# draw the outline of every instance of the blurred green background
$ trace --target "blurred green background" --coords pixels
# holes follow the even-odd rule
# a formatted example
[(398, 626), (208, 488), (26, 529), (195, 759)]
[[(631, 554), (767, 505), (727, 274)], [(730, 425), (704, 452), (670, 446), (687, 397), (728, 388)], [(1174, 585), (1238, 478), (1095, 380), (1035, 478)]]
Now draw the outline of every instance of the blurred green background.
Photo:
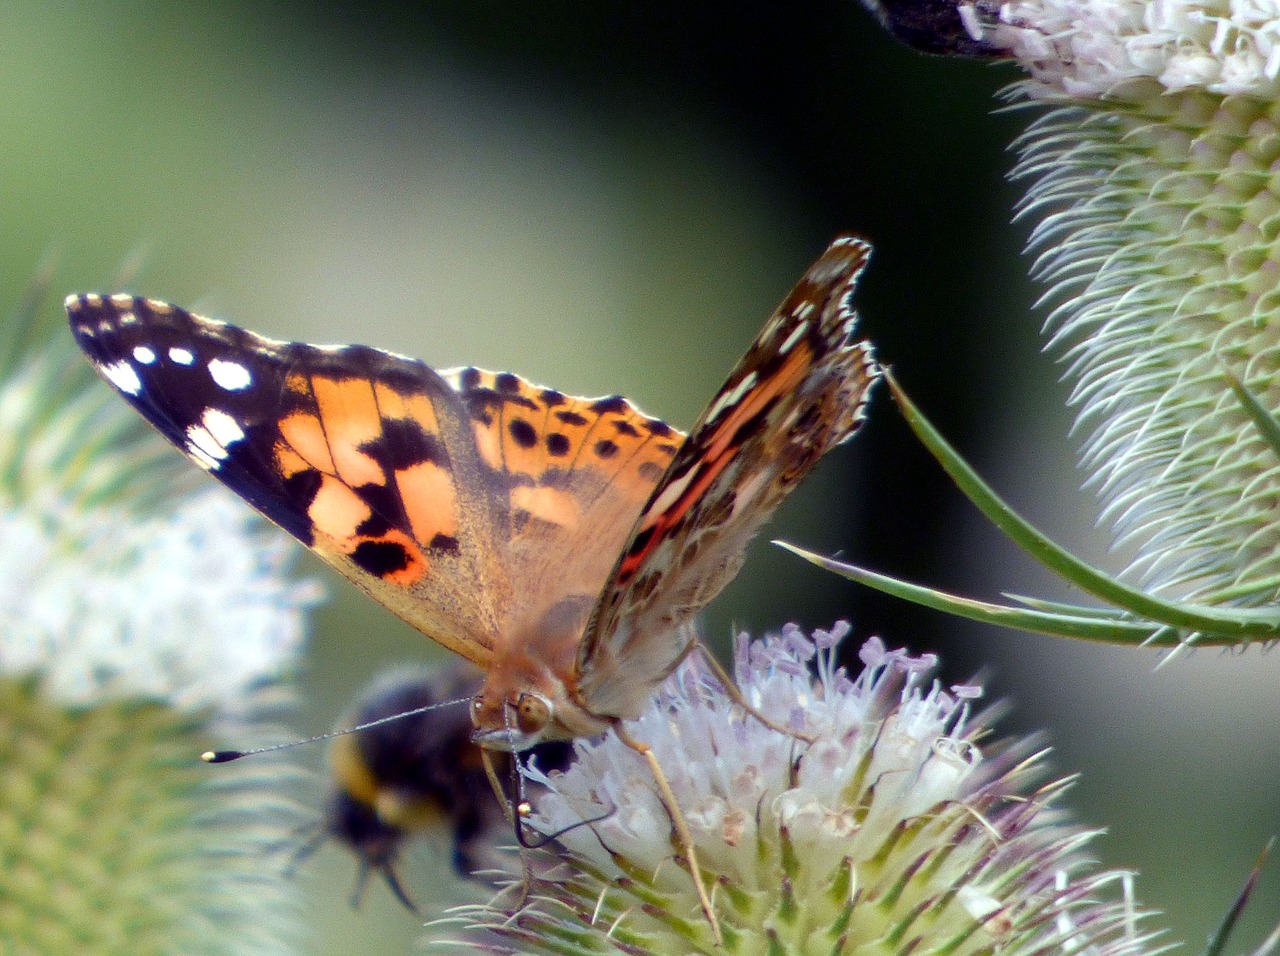
[[(839, 231), (869, 237), (878, 249), (859, 296), (865, 329), (917, 400), (1014, 503), (1056, 537), (1102, 565), (1118, 568), (1075, 466), (1066, 388), (1039, 349), (1037, 290), (1026, 278), (1026, 223), (1009, 224), (1020, 189), (1007, 183), (1011, 143), (1030, 113), (992, 114), (1011, 68), (925, 58), (895, 44), (853, 1), (798, 4), (462, 1), (416, 5), (245, 3), (8, 3), (0, 9), (0, 296), (12, 305), (46, 252), (59, 252), (54, 292), (101, 290), (132, 256), (143, 263), (129, 290), (218, 315), (275, 337), (374, 343), (443, 366), (465, 363), (508, 369), (576, 394), (626, 393), (648, 411), (687, 427), (786, 290)], [(949, 681), (985, 672), (992, 695), (1015, 703), (1007, 732), (1047, 731), (1057, 773), (1082, 773), (1070, 801), (1082, 820), (1111, 830), (1092, 849), (1107, 866), (1139, 869), (1138, 893), (1194, 951), (1228, 904), (1258, 850), (1280, 827), (1277, 656), (1201, 652), (1156, 671), (1157, 655), (988, 631), (876, 597), (821, 573), (760, 541), (743, 574), (706, 616), (710, 635), (851, 617), (857, 634), (943, 653)], [(864, 435), (831, 458), (783, 510), (768, 534), (953, 589), (990, 597), (1001, 590), (1071, 597), (985, 528), (918, 449), (882, 393)], [(441, 653), (313, 563), (303, 565), (331, 582), (334, 601), (319, 615), (297, 729), (322, 732), (375, 670)], [(311, 954), (406, 952), (419, 928), (377, 885), (359, 913), (347, 908), (354, 863), (330, 846), (303, 869)], [(467, 894), (432, 875), (447, 853), (429, 846), (404, 871), (406, 886), (432, 911)], [(1273, 866), (1235, 951), (1253, 947), (1275, 919), (1280, 883)], [(51, 302), (48, 333), (66, 334)]]

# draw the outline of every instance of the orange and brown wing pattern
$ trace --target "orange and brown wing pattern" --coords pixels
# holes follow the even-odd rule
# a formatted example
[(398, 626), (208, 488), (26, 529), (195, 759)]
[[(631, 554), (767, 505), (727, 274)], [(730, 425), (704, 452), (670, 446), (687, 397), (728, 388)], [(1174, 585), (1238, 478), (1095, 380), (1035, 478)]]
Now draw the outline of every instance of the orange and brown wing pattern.
[(506, 499), (493, 496), (483, 480), (468, 413), (453, 389), (425, 364), (363, 346), (332, 348), (279, 342), (154, 301), (127, 296), (80, 295), (66, 302), (73, 334), (96, 368), (128, 401), (194, 461), (404, 619), (446, 647), (483, 667), (490, 659), (509, 589), (492, 538), (505, 524)]
[(646, 415), (623, 397), (579, 398), (533, 384), (513, 374), (464, 367), (440, 373), (457, 390), (471, 417), (475, 448), (488, 473), (488, 484), (509, 503), (502, 512), (509, 523), (499, 537), (504, 546), (504, 565), (522, 598), (502, 632), (545, 661), (559, 658), (558, 650), (538, 643), (572, 640), (574, 645), (633, 524), (683, 442), (685, 435), (661, 420)]
[(630, 717), (649, 699), (654, 688), (679, 661), (691, 640), (686, 624), (738, 573), (748, 541), (793, 488), (831, 448), (850, 438), (862, 421), (870, 390), (880, 374), (868, 342), (853, 339), (856, 316), (848, 303), (871, 248), (858, 238), (837, 238), (781, 304), (699, 420), (635, 523), (592, 618), (578, 657), (578, 691), (584, 703), (596, 714)]

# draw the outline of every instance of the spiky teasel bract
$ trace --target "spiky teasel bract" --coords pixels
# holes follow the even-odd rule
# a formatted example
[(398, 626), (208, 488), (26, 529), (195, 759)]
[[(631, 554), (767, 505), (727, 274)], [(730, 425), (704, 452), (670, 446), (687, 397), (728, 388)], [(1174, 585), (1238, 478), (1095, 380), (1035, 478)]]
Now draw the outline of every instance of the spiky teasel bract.
[(0, 387), (0, 764), (4, 769), (0, 798), (0, 948), (20, 953), (172, 954), (285, 952), (295, 934), (293, 892), (271, 851), (295, 825), (287, 793), (298, 785), (298, 773), (282, 761), (214, 769), (198, 761), (199, 753), (227, 732), (239, 742), (260, 739), (289, 695), (270, 682), (295, 665), (303, 631), (303, 612), (317, 597), (313, 586), (288, 577), (289, 553), (244, 510), (218, 491), (178, 495), (166, 506), (151, 492), (174, 475), (158, 461), (159, 444), (131, 433), (135, 426), (105, 388), (90, 382), (68, 344), (22, 354), (7, 365)]
[[(725, 954), (847, 954), (867, 952), (930, 954), (1137, 954), (1151, 952), (1115, 888), (1119, 874), (1088, 872), (1079, 853), (1093, 833), (1069, 825), (1054, 805), (1064, 784), (1032, 785), (1044, 771), (1032, 744), (990, 745), (987, 718), (969, 714), (975, 687), (941, 688), (924, 676), (935, 661), (890, 650), (873, 638), (862, 647), (863, 672), (853, 679), (834, 664), (835, 647), (848, 626), (806, 636), (794, 627), (757, 643), (739, 642), (736, 674), (745, 697), (765, 715), (815, 739), (813, 744), (766, 727), (737, 708), (695, 659), (684, 662), (635, 730), (652, 743), (689, 823), (723, 930)], [(718, 951), (672, 841), (671, 826), (639, 756), (610, 736), (577, 744), (576, 760), (567, 771), (540, 778), (551, 791), (537, 799), (531, 825), (545, 833), (558, 833), (566, 862), (534, 880), (527, 906), (511, 915), (516, 886), (486, 907), (463, 908), (436, 933), (499, 953), (685, 953)]]
[(1031, 182), (1023, 211), (1039, 218), (1034, 235), (1039, 276), (1051, 283), (1053, 344), (1066, 359), (1086, 440), (1083, 458), (1122, 538), (1140, 547), (1135, 570), (1156, 591), (1210, 603), (1268, 604), (1280, 597), (1280, 449), (1250, 408), (1251, 399), (1273, 415), (1280, 406), (1280, 382), (1276, 374), (1280, 327), (1280, 3), (1107, 0), (1036, 0), (1000, 5), (966, 4), (986, 43), (1011, 53), (1033, 77), (1010, 90), (1016, 101), (1052, 106), (1022, 137), (1018, 175)]

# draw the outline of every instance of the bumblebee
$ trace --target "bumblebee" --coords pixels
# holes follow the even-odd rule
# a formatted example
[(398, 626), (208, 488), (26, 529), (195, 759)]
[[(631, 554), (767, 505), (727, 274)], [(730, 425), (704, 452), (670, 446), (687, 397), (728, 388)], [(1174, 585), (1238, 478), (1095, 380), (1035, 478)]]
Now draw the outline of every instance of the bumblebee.
[[(357, 699), (346, 726), (360, 725), (435, 704), (457, 701), (461, 703), (407, 716), (335, 738), (329, 753), (330, 790), (317, 836), (298, 853), (295, 863), (311, 853), (329, 837), (348, 848), (358, 859), (359, 871), (351, 905), (360, 904), (372, 874), (379, 873), (397, 899), (414, 913), (417, 909), (396, 872), (404, 842), (416, 835), (441, 830), (451, 831), (453, 868), (462, 877), (477, 878), (501, 864), (495, 841), (511, 831), (506, 812), (498, 803), (484, 770), (479, 747), (471, 741), (472, 725), (468, 703), (480, 686), (481, 674), (457, 665), (435, 673), (401, 670), (377, 677)], [(545, 769), (566, 766), (570, 746), (553, 743), (537, 749), (539, 765)]]

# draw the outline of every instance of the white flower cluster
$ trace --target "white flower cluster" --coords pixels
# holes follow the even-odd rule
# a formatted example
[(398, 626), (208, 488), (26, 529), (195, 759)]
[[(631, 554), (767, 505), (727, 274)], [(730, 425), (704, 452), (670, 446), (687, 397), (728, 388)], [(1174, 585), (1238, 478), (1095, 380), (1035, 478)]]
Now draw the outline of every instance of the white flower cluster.
[(458, 907), (450, 916), (456, 946), (496, 954), (655, 953), (723, 952), (727, 954), (796, 953), (983, 956), (995, 951), (1016, 956), (1151, 956), (1150, 935), (1134, 931), (1139, 913), (1112, 898), (1119, 873), (1088, 872), (1080, 851), (1094, 834), (1067, 823), (1055, 803), (1064, 783), (1028, 786), (1044, 773), (1033, 741), (991, 741), (991, 709), (971, 712), (981, 689), (967, 684), (945, 689), (927, 673), (937, 664), (932, 655), (915, 657), (872, 638), (861, 647), (862, 671), (853, 677), (837, 665), (837, 646), (849, 625), (807, 635), (794, 625), (758, 642), (738, 641), (735, 679), (747, 700), (769, 720), (791, 727), (797, 736), (766, 727), (732, 701), (696, 655), (685, 661), (629, 732), (651, 747), (690, 831), (723, 939), (717, 945), (678, 848), (647, 762), (614, 734), (575, 742), (576, 760), (566, 771), (528, 774), (544, 788), (526, 822), (559, 843), (558, 863), (536, 874), (514, 913), (509, 889), (487, 906)]
[(282, 536), (268, 531), (248, 509), (219, 488), (184, 497), (168, 516), (143, 517), (122, 506), (101, 505), (87, 508), (57, 496), (42, 507), (0, 507), (0, 675), (38, 674), (45, 692), (69, 705), (83, 705), (128, 697), (158, 699), (181, 709), (210, 708), (232, 714), (253, 685), (294, 662), (304, 634), (303, 611), (320, 597), (316, 585), (292, 580), (287, 573), (292, 548)]
[(961, 3), (962, 17), (981, 41), (1011, 53), (1035, 79), (1026, 89), (1030, 96), (1092, 98), (1105, 96), (1129, 80), (1152, 78), (1172, 92), (1197, 88), (1224, 95), (1244, 94), (1271, 99), (1280, 89), (1280, 0), (1220, 0), (1211, 3), (1188, 0), (1017, 0), (999, 5), (998, 18), (990, 16), (994, 3)]
[[(924, 676), (937, 662), (930, 654), (916, 659), (873, 638), (860, 649), (864, 670), (854, 679), (835, 666), (835, 648), (850, 626), (841, 621), (829, 632), (815, 630), (812, 639), (792, 624), (781, 635), (753, 643), (741, 636), (737, 652), (737, 680), (746, 698), (764, 714), (818, 740), (806, 746), (742, 713), (692, 660), (678, 670), (657, 702), (629, 728), (635, 736), (651, 745), (671, 783), (707, 867), (754, 891), (760, 873), (757, 827), (784, 824), (814, 873), (826, 875), (850, 849), (848, 841), (858, 832), (868, 844), (902, 820), (942, 802), (960, 799), (981, 759), (965, 724), (969, 700), (981, 694), (979, 688), (952, 688), (950, 694)], [(550, 791), (539, 799), (532, 825), (547, 833), (565, 830), (559, 841), (578, 855), (611, 869), (600, 847), (622, 854), (642, 869), (655, 870), (670, 851), (670, 821), (655, 792), (647, 764), (611, 737), (576, 743), (577, 759), (563, 774), (534, 777)], [(858, 820), (846, 797), (864, 779), (880, 780), (868, 819)], [(776, 823), (761, 822), (760, 807), (777, 806)], [(609, 813), (590, 828), (573, 825)], [(879, 732), (869, 736), (867, 727), (883, 719)], [(801, 751), (805, 756), (793, 778), (793, 768)], [(871, 765), (861, 764), (870, 750)]]

